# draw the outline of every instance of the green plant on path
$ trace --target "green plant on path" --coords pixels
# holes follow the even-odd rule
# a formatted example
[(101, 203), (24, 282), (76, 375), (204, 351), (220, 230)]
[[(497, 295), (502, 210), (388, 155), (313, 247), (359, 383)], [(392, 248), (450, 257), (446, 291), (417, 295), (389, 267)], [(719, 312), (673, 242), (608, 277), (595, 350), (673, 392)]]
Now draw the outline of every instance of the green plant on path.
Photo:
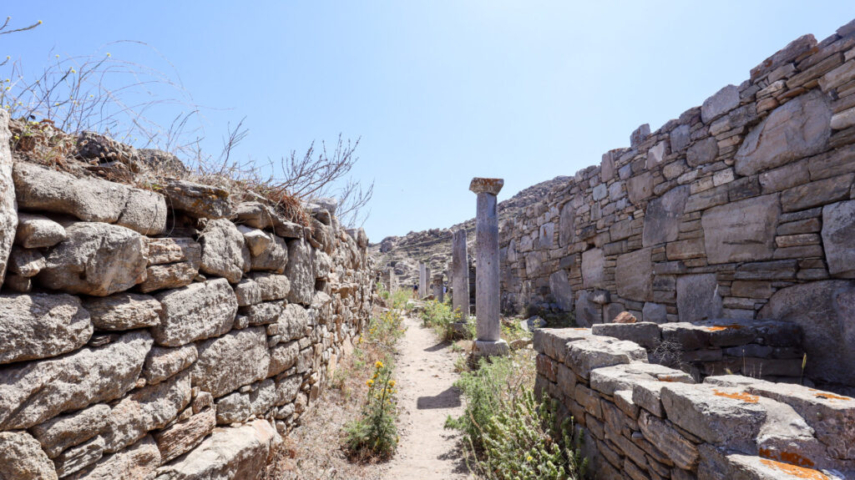
[(383, 459), (389, 458), (394, 452), (397, 446), (398, 440), (396, 421), (397, 416), (396, 412), (397, 404), (395, 398), (395, 381), (391, 379), (392, 368), (379, 361), (375, 365), (375, 370), (371, 379), (367, 380), (368, 389), (367, 400), (360, 418), (348, 423), (345, 427), (345, 448), (352, 457), (361, 460), (376, 457)]

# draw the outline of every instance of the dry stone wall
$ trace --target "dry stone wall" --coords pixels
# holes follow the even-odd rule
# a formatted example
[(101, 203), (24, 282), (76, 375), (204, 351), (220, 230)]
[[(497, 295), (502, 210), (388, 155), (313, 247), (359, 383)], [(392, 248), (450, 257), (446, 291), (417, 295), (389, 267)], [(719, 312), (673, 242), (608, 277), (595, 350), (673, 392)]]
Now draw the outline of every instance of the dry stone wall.
[[(362, 230), (345, 231), (334, 216), (335, 203), (309, 204), (311, 228), (286, 221), (260, 201), (234, 204), (225, 190), (175, 179), (152, 191), (91, 177), (81, 177), (24, 161), (12, 161), (7, 112), (0, 111), (0, 354), (0, 479), (138, 479), (259, 478), (279, 441), (317, 397), (327, 375), (364, 326), (371, 308), (372, 288), (366, 236)], [(89, 135), (88, 144), (101, 140), (107, 150), (116, 145)]]
[(704, 102), (652, 133), (646, 124), (631, 134), (631, 147), (606, 152), (600, 165), (586, 168), (521, 214), (504, 222), (501, 229), (503, 307), (510, 312), (533, 307), (573, 311), (580, 327), (611, 321), (623, 310), (646, 322), (695, 322), (711, 319), (774, 319), (795, 323), (804, 330), (804, 347), (808, 355), (807, 375), (819, 383), (840, 388), (855, 386), (855, 348), (855, 221), (855, 21), (818, 43), (811, 34), (797, 39), (750, 71), (750, 78), (738, 86), (727, 85)]
[[(798, 480), (838, 480), (855, 478), (855, 399), (795, 384), (775, 383), (752, 377), (719, 373), (702, 380), (687, 373), (655, 363), (656, 357), (650, 354), (651, 342), (666, 341), (681, 342), (687, 351), (708, 347), (792, 348), (793, 326), (785, 322), (765, 322), (763, 326), (677, 323), (667, 324), (604, 324), (591, 328), (536, 330), (533, 344), (538, 353), (536, 391), (556, 399), (561, 417), (572, 416), (583, 441), (583, 453), (590, 459), (593, 475), (598, 480)], [(627, 339), (637, 339), (648, 344), (644, 346)]]

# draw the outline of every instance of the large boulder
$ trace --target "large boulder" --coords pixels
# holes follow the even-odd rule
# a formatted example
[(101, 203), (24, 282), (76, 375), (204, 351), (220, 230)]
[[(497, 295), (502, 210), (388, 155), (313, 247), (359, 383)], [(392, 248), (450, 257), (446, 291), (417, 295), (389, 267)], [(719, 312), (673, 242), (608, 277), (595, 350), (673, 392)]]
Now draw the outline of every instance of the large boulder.
[(735, 172), (742, 176), (747, 176), (787, 164), (792, 161), (820, 153), (826, 149), (831, 133), (830, 124), (832, 113), (828, 97), (818, 90), (813, 90), (809, 93), (797, 97), (777, 108), (747, 135), (735, 157)]
[(226, 190), (219, 188), (171, 178), (163, 187), (163, 191), (173, 209), (182, 211), (192, 217), (197, 218), (219, 219), (231, 215), (232, 208), (229, 198), (229, 194)]
[(66, 411), (79, 410), (93, 403), (109, 401), (119, 398), (134, 387), (142, 369), (145, 358), (152, 344), (151, 336), (145, 331), (134, 331), (123, 335), (102, 348), (83, 348), (77, 351), (57, 358), (10, 366), (0, 370), (0, 429), (29, 428)]
[(152, 333), (158, 345), (177, 347), (193, 341), (221, 335), (231, 330), (238, 307), (234, 291), (225, 279), (215, 279), (160, 293), (155, 296), (162, 306), (160, 324), (152, 328)]
[(85, 305), (91, 317), (93, 326), (101, 330), (121, 331), (154, 326), (160, 323), (160, 313), (162, 309), (160, 302), (151, 296), (132, 293), (119, 293), (106, 297), (86, 299)]
[(93, 332), (90, 314), (82, 307), (79, 298), (65, 294), (51, 295), (45, 294), (13, 294), (0, 296), (0, 364), (52, 357), (81, 348), (88, 342)]
[(251, 267), (251, 258), (249, 250), (246, 245), (242, 234), (234, 224), (225, 218), (208, 221), (201, 235), (200, 240), (202, 244), (202, 255), (200, 269), (205, 273), (225, 278), (231, 283), (238, 283), (245, 272), (249, 271)]
[(256, 420), (248, 424), (236, 427), (217, 429), (197, 447), (187, 454), (161, 467), (155, 480), (172, 480), (229, 479), (258, 480), (263, 476), (275, 445), (281, 441), (279, 435), (267, 420)]
[(270, 359), (264, 327), (252, 327), (242, 330), (235, 330), (221, 337), (204, 341), (199, 344), (199, 357), (193, 367), (193, 384), (210, 393), (215, 397), (220, 397), (241, 387), (266, 378)]
[(780, 289), (773, 294), (770, 300), (759, 312), (759, 318), (770, 318), (795, 323), (801, 326), (804, 333), (803, 346), (807, 356), (806, 375), (815, 381), (855, 386), (855, 372), (851, 367), (855, 362), (855, 352), (851, 347), (855, 342), (855, 282), (843, 280), (827, 280), (792, 286)]
[[(0, 478), (12, 480), (54, 480), (58, 478), (54, 465), (42, 449), (40, 444), (28, 433), (24, 431), (16, 431), (12, 432), (0, 432), (0, 451), (2, 455), (0, 463)], [(2, 143), (8, 145), (8, 140)]]
[(285, 270), (285, 274), (290, 282), (290, 290), (287, 298), (289, 302), (310, 305), (313, 297), (316, 277), (314, 273), (314, 268), (310, 245), (303, 239), (293, 240), (288, 242), (288, 254), (289, 260)]
[(52, 289), (95, 296), (105, 296), (128, 289), (145, 280), (148, 251), (148, 246), (145, 237), (134, 231), (124, 227), (102, 223), (79, 222), (66, 227), (68, 238), (50, 251), (46, 258), (46, 265), (36, 278), (43, 285)]
[(703, 213), (701, 220), (704, 233), (704, 244), (708, 262), (714, 264), (764, 260), (772, 259), (775, 247), (775, 235), (781, 209), (777, 193), (747, 199), (711, 208)]
[(11, 135), (8, 127), (9, 117), (8, 113), (5, 109), (0, 112), (0, 285), (4, 281), (7, 261), (11, 250), (18, 224), (16, 197), (13, 181), (13, 167), (10, 146)]
[(143, 438), (149, 431), (165, 427), (172, 420), (188, 405), (191, 399), (191, 372), (187, 370), (164, 382), (135, 390), (129, 395), (121, 399), (112, 409), (110, 416), (111, 427), (107, 436), (105, 450), (109, 452), (116, 452), (130, 445)]
[(846, 278), (855, 278), (855, 199), (824, 206), (822, 212), (822, 237), (829, 273), (835, 276)]

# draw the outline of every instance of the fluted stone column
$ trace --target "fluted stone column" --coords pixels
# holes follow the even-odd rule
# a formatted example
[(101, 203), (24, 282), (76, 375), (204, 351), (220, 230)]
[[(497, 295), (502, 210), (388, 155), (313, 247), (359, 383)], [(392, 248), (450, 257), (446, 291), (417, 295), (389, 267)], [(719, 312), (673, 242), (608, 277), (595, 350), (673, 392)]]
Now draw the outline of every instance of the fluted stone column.
[(453, 233), (452, 240), (452, 266), (451, 270), (453, 294), (453, 309), (460, 312), (461, 322), (466, 322), (470, 313), (469, 282), (469, 268), (467, 254), (467, 237), (465, 229), (459, 229)]
[(438, 273), (433, 277), (432, 288), (432, 294), (434, 295), (434, 299), (440, 303), (444, 301), (443, 282), (443, 273)]
[(419, 267), (419, 284), (418, 293), (419, 299), (426, 297), (427, 285), (427, 265), (420, 262)]
[(500, 316), (500, 292), (499, 235), (497, 207), (497, 196), (504, 184), (504, 179), (474, 178), (470, 185), (470, 190), (477, 194), (476, 233), (476, 300), (477, 338), (475, 344), (477, 352), (482, 355), (502, 355), (510, 352), (507, 343), (501, 339)]

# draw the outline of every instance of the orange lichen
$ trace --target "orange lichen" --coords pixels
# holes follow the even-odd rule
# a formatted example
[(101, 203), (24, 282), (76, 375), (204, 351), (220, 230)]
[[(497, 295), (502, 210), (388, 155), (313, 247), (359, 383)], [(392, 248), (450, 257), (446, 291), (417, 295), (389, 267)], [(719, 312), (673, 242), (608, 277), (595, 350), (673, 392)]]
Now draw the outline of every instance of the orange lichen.
[(820, 392), (815, 394), (815, 397), (823, 399), (832, 400), (850, 401), (854, 399), (850, 397), (841, 396), (826, 392), (813, 389), (810, 389), (811, 391)]
[(675, 377), (668, 375), (663, 375), (657, 378), (661, 382), (674, 382), (676, 381)]
[(779, 451), (761, 448), (759, 451), (759, 456), (769, 459), (779, 461), (785, 463), (802, 467), (814, 467), (815, 463), (811, 460), (795, 452), (781, 452)]
[(718, 326), (707, 327), (707, 330), (711, 332), (718, 332), (730, 329), (738, 329), (744, 328), (740, 325), (736, 324), (735, 324), (730, 325)]
[(758, 403), (760, 397), (753, 395), (742, 392), (723, 392), (715, 388), (713, 391), (716, 396), (717, 396), (743, 401), (747, 403)]
[(774, 460), (764, 459), (760, 459), (761, 463), (771, 468), (781, 471), (797, 478), (800, 478), (808, 480), (830, 480), (829, 477), (821, 472), (811, 469), (783, 463)]

